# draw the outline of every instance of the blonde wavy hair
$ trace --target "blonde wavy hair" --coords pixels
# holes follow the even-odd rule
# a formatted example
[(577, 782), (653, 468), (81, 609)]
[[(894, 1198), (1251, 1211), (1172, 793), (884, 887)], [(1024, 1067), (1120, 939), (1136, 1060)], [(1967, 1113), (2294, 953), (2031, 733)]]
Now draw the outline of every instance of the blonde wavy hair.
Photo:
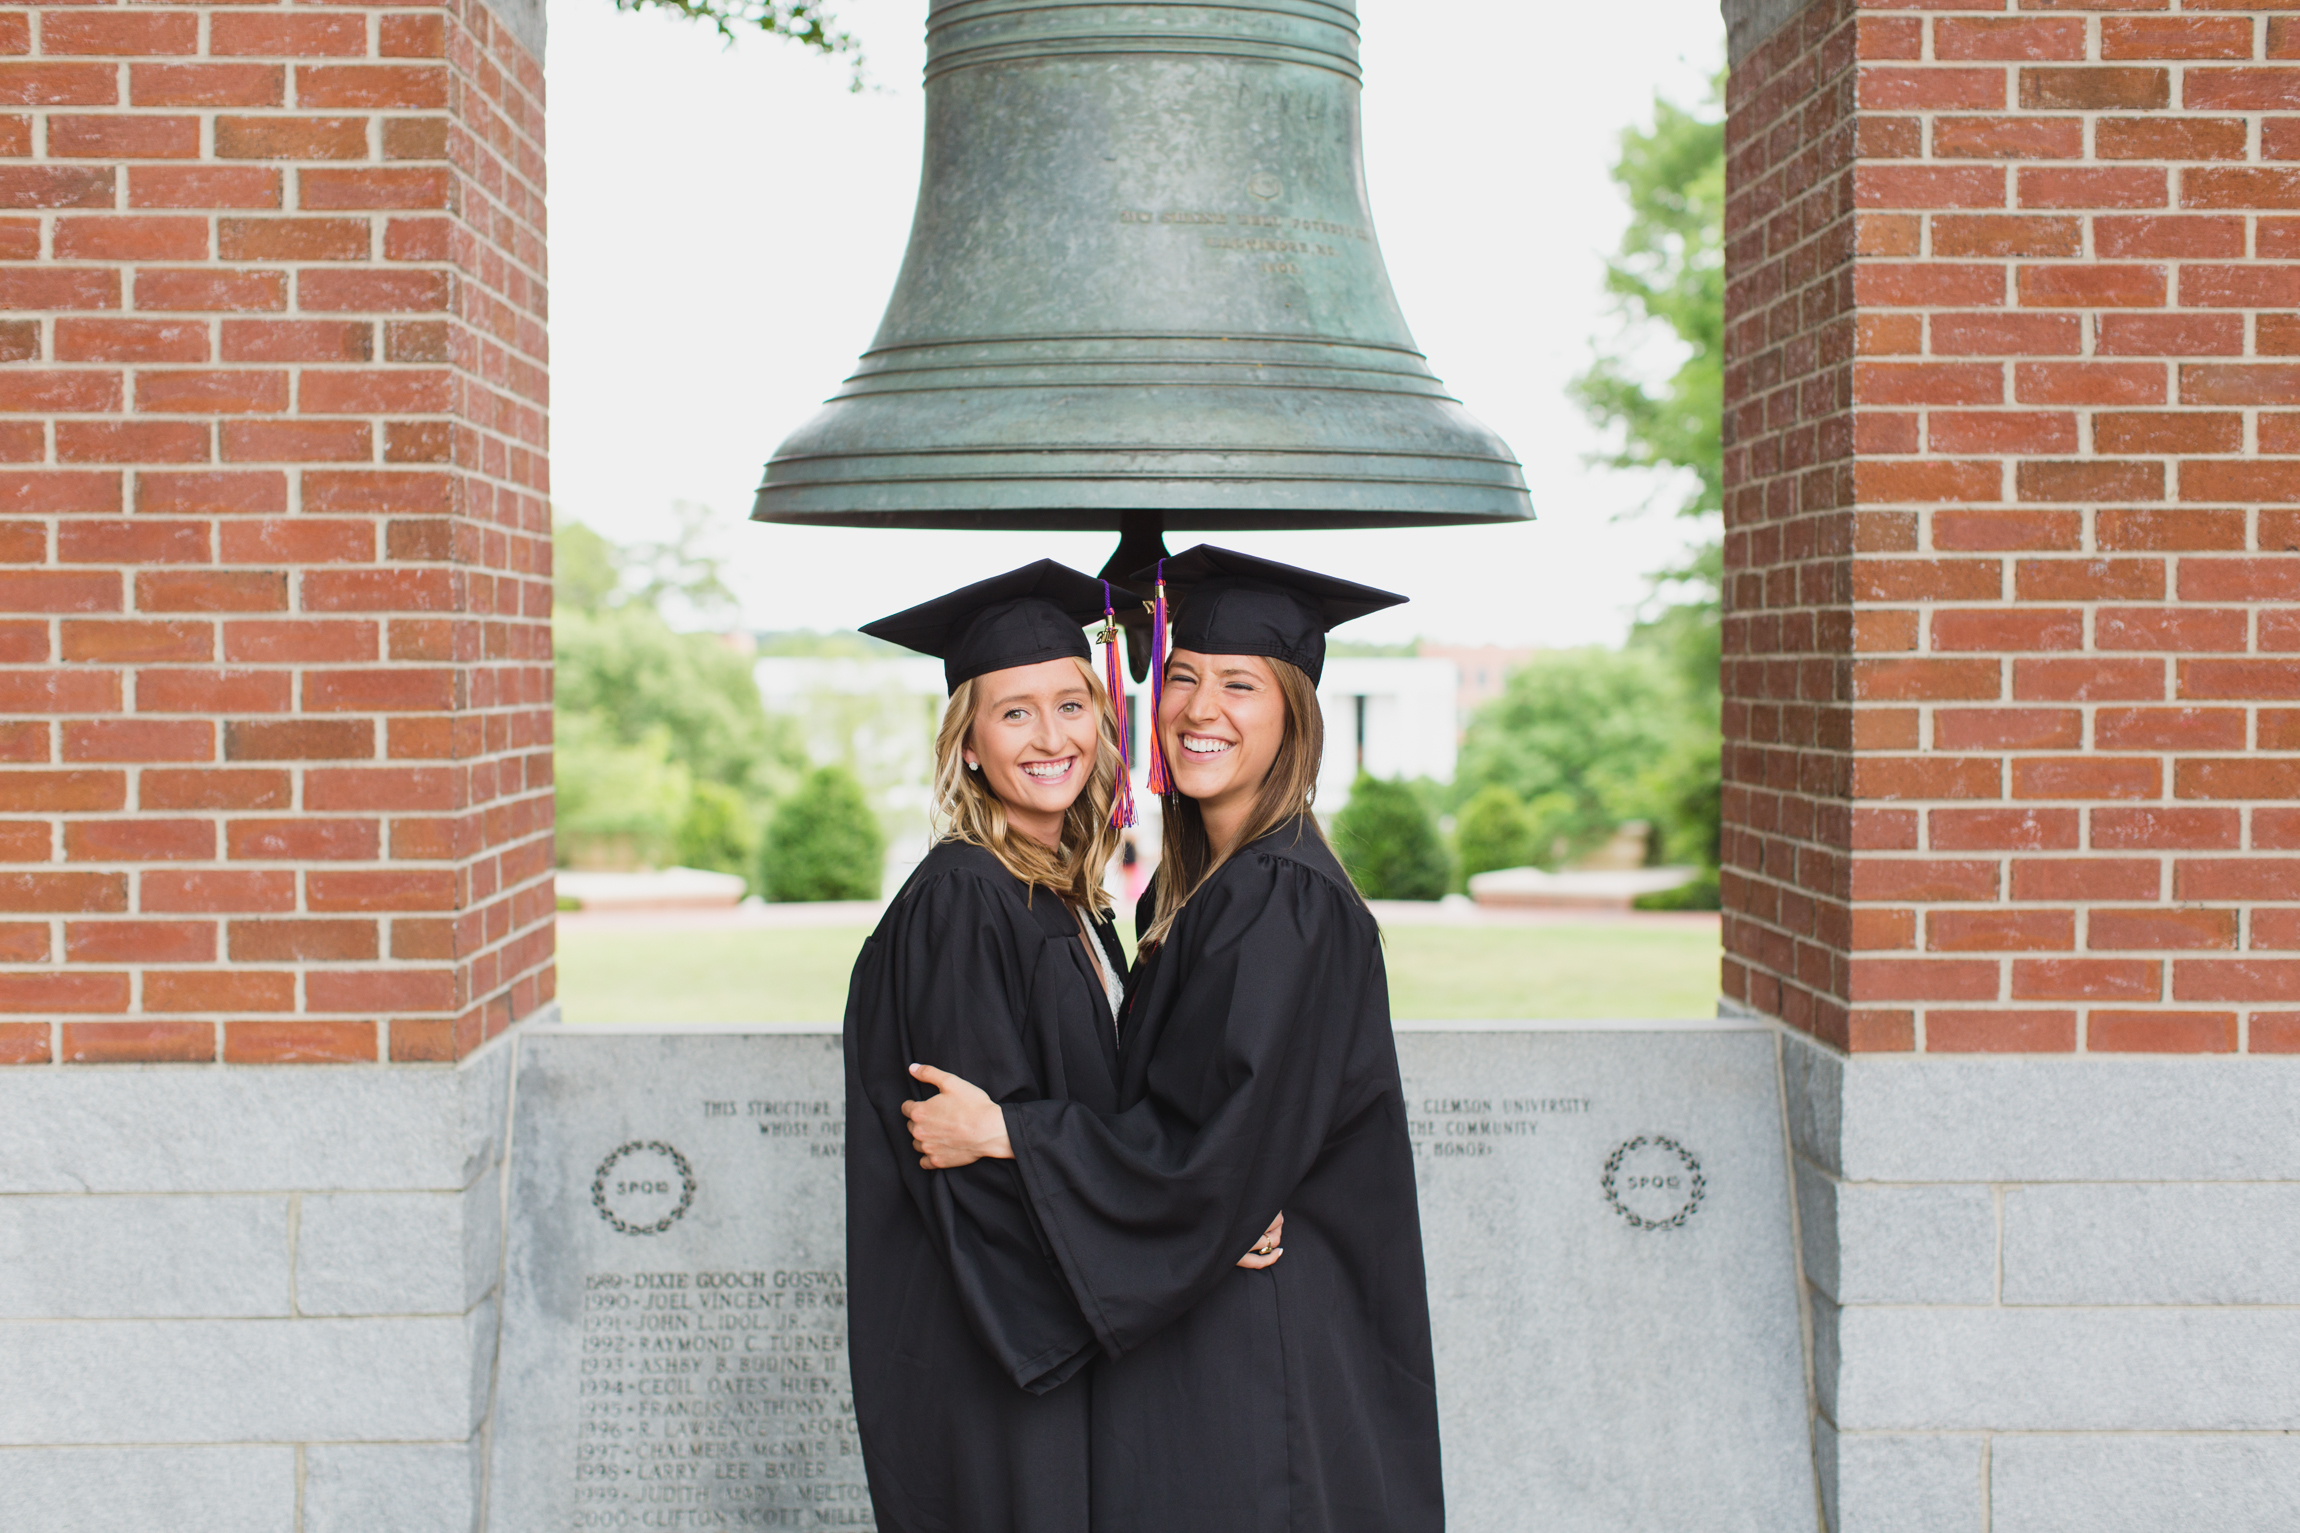
[(1144, 949), (1162, 942), (1188, 900), (1233, 853), (1295, 818), (1300, 832), (1326, 839), (1313, 811), (1324, 746), (1323, 715), (1314, 684), (1303, 670), (1284, 660), (1264, 656), (1275, 678), (1286, 712), (1283, 738), (1235, 844), (1218, 854), (1213, 848), (1196, 801), (1171, 790), (1162, 797), (1163, 838), (1154, 921), (1137, 939)]
[(933, 801), (941, 841), (957, 840), (984, 848), (1024, 884), (1048, 889), (1074, 907), (1108, 915), (1112, 903), (1102, 884), (1103, 874), (1120, 843), (1121, 831), (1110, 822), (1121, 758), (1117, 721), (1108, 692), (1088, 661), (1076, 660), (1096, 711), (1098, 747), (1091, 777), (1065, 815), (1060, 848), (1055, 850), (1011, 830), (1005, 807), (979, 772), (967, 770), (963, 753), (976, 711), (976, 679), (964, 680), (948, 699), (936, 737)]

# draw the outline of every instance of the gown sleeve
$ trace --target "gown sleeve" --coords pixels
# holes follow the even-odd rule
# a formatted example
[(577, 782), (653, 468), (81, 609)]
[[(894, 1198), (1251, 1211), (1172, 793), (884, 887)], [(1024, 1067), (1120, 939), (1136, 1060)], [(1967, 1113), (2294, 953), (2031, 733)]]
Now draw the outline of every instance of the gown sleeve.
[[(1337, 1130), (1345, 1128), (1397, 1074), (1377, 932), (1362, 904), (1331, 880), (1289, 859), (1253, 855), (1235, 860), (1201, 890), (1137, 991), (1130, 1047), (1150, 1048), (1142, 1100), (1112, 1116), (1063, 1101), (1018, 1102), (1005, 1108), (1010, 1141), (1038, 1220), (1097, 1342), (1113, 1357), (1132, 1349), (1208, 1295), (1281, 1209)], [(1169, 990), (1156, 970), (1170, 965), (1178, 980)]]
[(1041, 1394), (1068, 1380), (1092, 1355), (1095, 1342), (1048, 1251), (1011, 1162), (987, 1159), (958, 1170), (922, 1170), (900, 1103), (936, 1094), (906, 1073), (911, 1061), (931, 1062), (978, 1085), (1005, 1104), (1040, 1095), (1021, 1037), (1030, 976), (1022, 968), (1012, 933), (988, 891), (965, 877), (944, 877), (912, 891), (891, 915), (874, 977), (849, 1003), (861, 1090), (900, 1172), (902, 1184), (943, 1258), (971, 1328), (1005, 1374), (1020, 1388)]

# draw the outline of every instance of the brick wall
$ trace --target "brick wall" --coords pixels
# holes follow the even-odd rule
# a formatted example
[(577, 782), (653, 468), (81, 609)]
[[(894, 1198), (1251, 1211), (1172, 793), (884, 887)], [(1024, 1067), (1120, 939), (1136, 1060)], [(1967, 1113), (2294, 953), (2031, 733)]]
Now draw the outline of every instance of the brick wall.
[(1997, 4), (1822, 0), (1738, 62), (1728, 125), (1726, 992), (1753, 1008), (1852, 1051), (2179, 1053), (2300, 1051), (2300, 365), (2300, 13), (2270, 0)]
[(0, 1060), (23, 1066), (155, 1061), (435, 1061), (460, 1057), (551, 996), (549, 568), (544, 379), (542, 83), (540, 64), (475, 0), (430, 6), (16, 8), (0, 14)]

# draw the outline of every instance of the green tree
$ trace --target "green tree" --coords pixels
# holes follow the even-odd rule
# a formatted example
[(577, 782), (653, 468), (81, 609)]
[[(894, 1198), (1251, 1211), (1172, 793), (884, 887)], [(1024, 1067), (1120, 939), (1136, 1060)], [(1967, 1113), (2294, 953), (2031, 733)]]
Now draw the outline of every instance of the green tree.
[(1333, 822), (1334, 838), (1343, 863), (1360, 891), (1370, 899), (1438, 900), (1446, 893), (1452, 869), (1434, 820), (1419, 794), (1405, 782), (1386, 782), (1362, 773), (1353, 784), (1349, 800)]
[[(1608, 263), (1607, 285), (1624, 323), (1573, 390), (1591, 420), (1617, 434), (1617, 446), (1601, 460), (1616, 468), (1691, 477), (1676, 512), (1707, 522), (1722, 513), (1722, 410), (1724, 139), (1720, 75), (1708, 98), (1693, 109), (1656, 97), (1653, 125), (1625, 130), (1613, 174), (1632, 211), (1619, 251)], [(1683, 670), (1699, 698), (1716, 692), (1721, 545), (1713, 533), (1677, 564), (1654, 572), (1659, 609), (1640, 624), (1634, 642), (1663, 650)], [(1653, 380), (1641, 360), (1660, 336), (1674, 343), (1680, 360), (1666, 379)]]
[(562, 863), (578, 861), (592, 867), (622, 870), (666, 866), (675, 850), (678, 829), (692, 792), (692, 776), (673, 758), (671, 734), (660, 727), (629, 740), (618, 737), (610, 721), (594, 713), (558, 716), (555, 761), (555, 822)]
[(1715, 734), (1703, 732), (1680, 742), (1668, 755), (1654, 764), (1643, 776), (1637, 789), (1646, 813), (1661, 831), (1665, 861), (1713, 869), (1719, 865), (1721, 846), (1721, 743)]
[(708, 626), (722, 626), (736, 614), (740, 603), (723, 579), (723, 559), (710, 548), (718, 519), (708, 506), (677, 499), (670, 506), (671, 537), (634, 543), (619, 549), (618, 562), (629, 601), (658, 612)]
[(881, 888), (885, 850), (884, 835), (858, 781), (845, 767), (833, 765), (817, 769), (776, 808), (767, 829), (762, 855), (761, 881), (767, 899), (778, 901), (877, 899)]
[[(1612, 174), (1630, 203), (1631, 217), (1618, 254), (1609, 260), (1606, 285), (1625, 320), (1619, 335), (1573, 387), (1591, 419), (1620, 433), (1620, 444), (1604, 461), (1617, 468), (1689, 473), (1694, 483), (1678, 508), (1681, 514), (1705, 518), (1722, 510), (1721, 405), (1722, 400), (1724, 143), (1720, 76), (1700, 110), (1655, 98), (1653, 127), (1626, 129)], [(1638, 359), (1659, 331), (1673, 338), (1683, 356), (1667, 380), (1649, 381)]]
[(620, 552), (612, 542), (582, 523), (568, 519), (555, 520), (553, 540), (554, 612), (596, 614), (619, 599), (622, 576), (619, 564)]
[(1536, 831), (1536, 846), (1549, 861), (1547, 842), (1562, 838), (1573, 848), (1594, 844), (1624, 819), (1658, 817), (1648, 776), (1654, 765), (1701, 736), (1701, 724), (1686, 695), (1685, 683), (1663, 657), (1649, 650), (1587, 648), (1542, 653), (1512, 673), (1502, 696), (1475, 714), (1460, 754), (1456, 791), (1472, 796), (1487, 785), (1500, 784), (1529, 806), (1556, 794), (1563, 802), (1542, 805), (1551, 828)]
[(739, 639), (674, 630), (657, 605), (675, 601), (692, 615), (729, 602), (716, 562), (701, 550), (702, 522), (698, 515), (675, 511), (679, 531), (666, 543), (623, 549), (579, 522), (563, 521), (554, 530), (557, 773), (560, 785), (559, 852), (563, 864), (616, 867), (686, 865), (750, 874), (771, 801), (795, 787), (808, 765), (796, 724), (766, 713)]
[[(1613, 173), (1632, 215), (1606, 279), (1624, 323), (1590, 370), (1576, 382), (1575, 393), (1590, 419), (1616, 434), (1617, 447), (1602, 460), (1618, 469), (1654, 472), (1689, 486), (1674, 509), (1713, 529), (1679, 563), (1654, 572), (1654, 599), (1631, 633), (1629, 648), (1656, 656), (1678, 676), (1691, 729), (1687, 737), (1646, 767), (1640, 812), (1662, 825), (1670, 856), (1714, 867), (1718, 846), (1722, 548), (1714, 526), (1722, 511), (1721, 401), (1724, 310), (1723, 218), (1725, 146), (1719, 75), (1707, 99), (1690, 108), (1656, 97), (1652, 125), (1625, 130)], [(1666, 378), (1655, 379), (1640, 362), (1663, 337), (1675, 346), (1678, 363)]]
[(675, 740), (681, 759), (699, 779), (722, 783), (753, 798), (770, 798), (794, 786), (807, 761), (793, 725), (767, 714), (752, 676), (750, 659), (714, 634), (677, 632), (648, 607), (630, 604), (594, 614), (565, 613), (554, 623), (559, 713), (593, 712), (608, 721), (615, 736), (627, 744), (660, 726)]

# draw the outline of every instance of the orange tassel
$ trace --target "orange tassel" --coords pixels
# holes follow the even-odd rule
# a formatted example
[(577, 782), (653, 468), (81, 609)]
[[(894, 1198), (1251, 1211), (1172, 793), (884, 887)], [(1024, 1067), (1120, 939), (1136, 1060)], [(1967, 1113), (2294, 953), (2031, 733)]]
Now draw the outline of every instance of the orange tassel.
[(1172, 791), (1171, 773), (1164, 753), (1161, 729), (1163, 673), (1167, 653), (1169, 612), (1163, 577), (1163, 558), (1156, 568), (1155, 598), (1152, 607), (1153, 626), (1151, 664), (1152, 708), (1153, 716), (1150, 728), (1150, 755), (1147, 785), (1149, 791), (1162, 796)]

